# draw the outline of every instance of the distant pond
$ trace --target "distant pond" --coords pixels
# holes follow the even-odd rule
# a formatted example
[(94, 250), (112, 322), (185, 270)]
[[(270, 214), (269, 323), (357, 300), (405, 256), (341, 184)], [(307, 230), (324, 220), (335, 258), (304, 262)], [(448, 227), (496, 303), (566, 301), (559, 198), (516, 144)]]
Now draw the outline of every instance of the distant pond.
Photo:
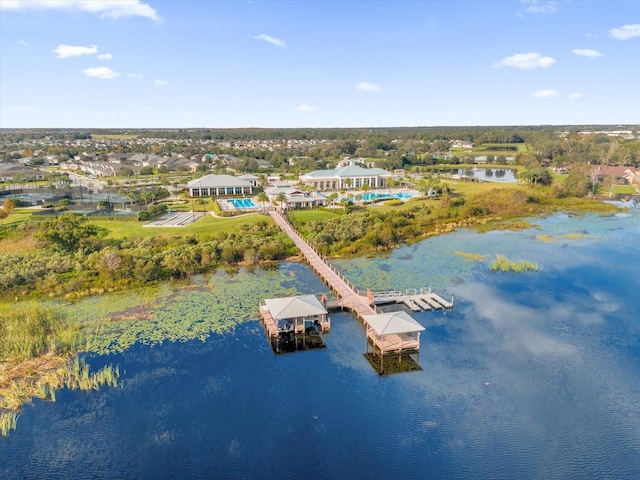
[(508, 183), (513, 183), (517, 182), (516, 173), (517, 173), (515, 169), (503, 168), (476, 168), (452, 169), (443, 170), (442, 173), (458, 176), (462, 178), (465, 177), (482, 181)]
[[(55, 402), (37, 402), (24, 408), (16, 431), (0, 442), (0, 475), (1, 479), (136, 478), (367, 479), (371, 478), (496, 479), (640, 478), (640, 304), (637, 297), (640, 274), (640, 211), (634, 210), (613, 215), (569, 215), (562, 213), (531, 220), (538, 227), (522, 232), (501, 231), (482, 234), (464, 230), (394, 250), (388, 256), (334, 261), (358, 287), (375, 289), (431, 287), (446, 298), (455, 297), (454, 311), (414, 313), (414, 318), (423, 325), (418, 371), (380, 376), (365, 359), (366, 344), (362, 326), (346, 311), (333, 314), (331, 333), (325, 336), (326, 348), (275, 356), (257, 318), (257, 298), (260, 290), (312, 293), (328, 292), (311, 270), (302, 264), (283, 262), (278, 270), (216, 274), (213, 289), (194, 289), (163, 307), (163, 316), (179, 315), (184, 301), (192, 313), (202, 306), (203, 316), (215, 315), (226, 327), (192, 340), (134, 344), (115, 354), (88, 356), (92, 367), (119, 363), (122, 374), (120, 387), (89, 392), (60, 391)], [(538, 263), (540, 272), (494, 273), (490, 267), (497, 254)], [(214, 297), (219, 288), (234, 300), (222, 307)], [(238, 306), (243, 300), (256, 308), (247, 318)]]

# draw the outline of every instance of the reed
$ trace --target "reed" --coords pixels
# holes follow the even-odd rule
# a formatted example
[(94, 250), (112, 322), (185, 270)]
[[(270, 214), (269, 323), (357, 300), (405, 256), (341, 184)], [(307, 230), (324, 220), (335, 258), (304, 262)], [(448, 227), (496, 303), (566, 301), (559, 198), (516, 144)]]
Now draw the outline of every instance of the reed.
[(15, 306), (11, 309), (3, 309), (0, 319), (0, 360), (9, 359), (23, 360), (37, 357), (49, 353), (64, 353), (72, 351), (78, 346), (80, 339), (80, 330), (77, 324), (69, 323), (61, 310), (54, 308), (45, 308), (33, 303), (22, 303)]
[(7, 437), (10, 431), (17, 429), (17, 420), (20, 414), (19, 412), (15, 411), (0, 411), (0, 433), (2, 437)]
[(454, 254), (462, 257), (470, 261), (483, 261), (485, 257), (484, 256), (484, 255), (472, 253), (463, 252), (459, 251), (455, 251)]
[(509, 271), (515, 272), (536, 271), (540, 270), (540, 266), (532, 262), (526, 261), (515, 261), (509, 260), (503, 255), (497, 255), (496, 259), (492, 265), (492, 270), (494, 271), (511, 272)]
[(542, 235), (538, 235), (535, 237), (536, 239), (537, 240), (548, 243), (553, 243), (555, 240), (553, 236), (544, 234)]

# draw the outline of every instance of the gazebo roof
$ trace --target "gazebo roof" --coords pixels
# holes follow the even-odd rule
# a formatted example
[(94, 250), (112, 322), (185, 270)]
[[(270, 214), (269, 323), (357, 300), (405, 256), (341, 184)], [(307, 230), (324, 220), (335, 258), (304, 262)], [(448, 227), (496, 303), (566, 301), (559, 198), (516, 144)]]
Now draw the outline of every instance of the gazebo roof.
[(326, 314), (328, 312), (314, 295), (301, 295), (303, 296), (288, 297), (269, 299), (265, 300), (266, 305), (270, 312), (273, 318), (277, 320)]
[(424, 331), (426, 329), (404, 311), (399, 312), (393, 312), (371, 315), (363, 315), (364, 320), (380, 335), (400, 334)]

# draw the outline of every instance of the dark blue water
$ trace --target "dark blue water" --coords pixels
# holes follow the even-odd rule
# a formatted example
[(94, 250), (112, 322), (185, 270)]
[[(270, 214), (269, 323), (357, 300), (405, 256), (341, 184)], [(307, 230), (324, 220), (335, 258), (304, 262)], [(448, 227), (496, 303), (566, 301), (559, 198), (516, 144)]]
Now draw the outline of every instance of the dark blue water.
[[(637, 299), (640, 274), (640, 214), (574, 217), (562, 214), (536, 220), (540, 228), (522, 232), (500, 232), (481, 235), (464, 231), (397, 250), (389, 258), (345, 260), (339, 264), (360, 286), (408, 288), (432, 284), (442, 295), (456, 295), (454, 312), (420, 313), (414, 316), (426, 329), (421, 338), (420, 371), (380, 377), (365, 358), (366, 344), (361, 325), (347, 313), (334, 314), (325, 349), (274, 356), (258, 321), (241, 322), (232, 333), (212, 335), (206, 342), (166, 343), (157, 347), (136, 346), (118, 355), (88, 358), (93, 367), (117, 362), (122, 370), (121, 388), (87, 392), (59, 392), (56, 403), (38, 401), (24, 409), (16, 431), (0, 443), (0, 478), (520, 478), (527, 479), (640, 478), (640, 304)], [(539, 263), (539, 273), (492, 273), (490, 260), (498, 253)], [(291, 281), (306, 286), (319, 284), (311, 272), (301, 266)], [(454, 251), (487, 255), (484, 262), (469, 262)]]

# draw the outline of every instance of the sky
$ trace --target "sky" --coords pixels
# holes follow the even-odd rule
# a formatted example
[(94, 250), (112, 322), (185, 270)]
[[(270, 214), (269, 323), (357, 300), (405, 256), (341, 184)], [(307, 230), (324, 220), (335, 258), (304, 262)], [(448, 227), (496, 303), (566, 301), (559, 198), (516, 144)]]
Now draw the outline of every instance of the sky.
[(493, 1), (325, 0), (254, 1), (93, 0), (0, 0), (0, 128), (233, 128), (246, 127), (281, 128), (520, 125), (640, 124), (640, 0)]

